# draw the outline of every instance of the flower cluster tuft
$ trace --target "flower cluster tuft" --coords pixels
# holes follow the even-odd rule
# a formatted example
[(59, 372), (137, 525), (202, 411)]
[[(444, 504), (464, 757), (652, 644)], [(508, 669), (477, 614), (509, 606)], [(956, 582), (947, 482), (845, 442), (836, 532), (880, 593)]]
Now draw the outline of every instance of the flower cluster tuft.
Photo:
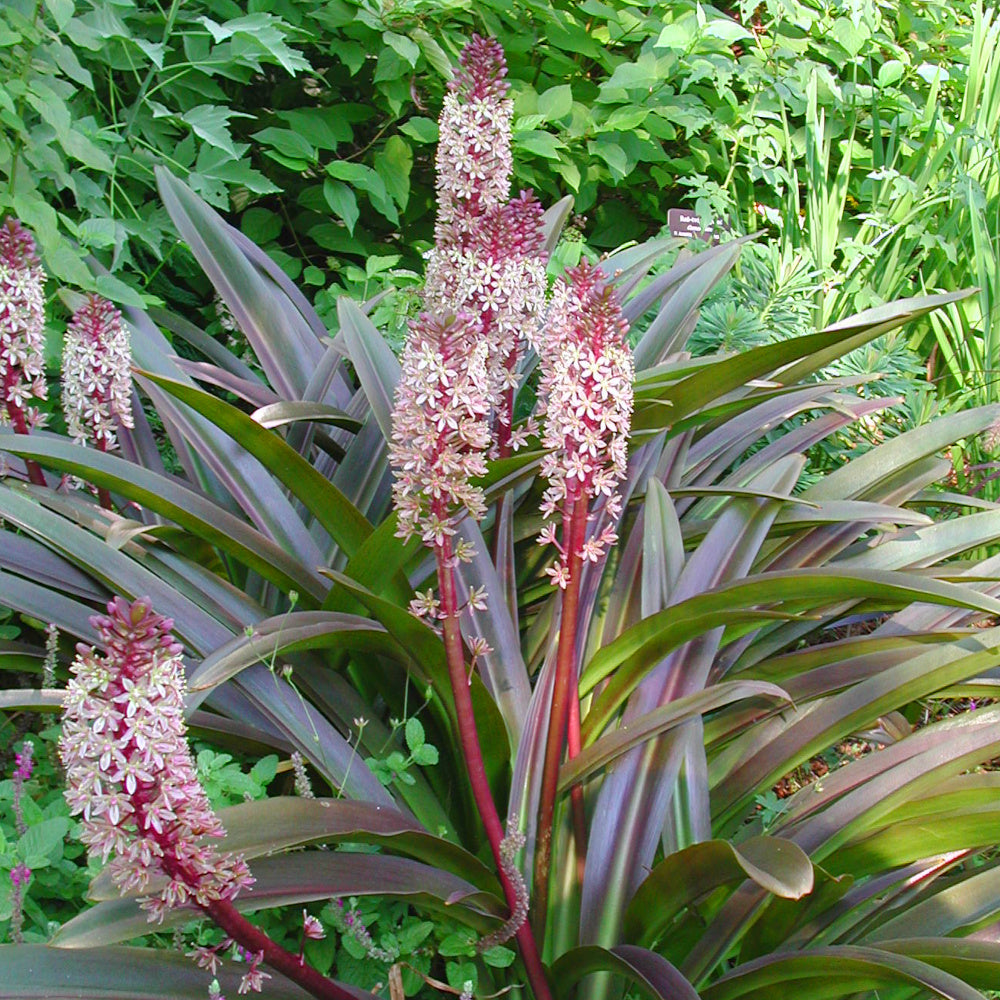
[(183, 715), (186, 687), (179, 645), (171, 636), (172, 621), (153, 612), (148, 597), (129, 602), (118, 596), (107, 605), (107, 615), (91, 618), (106, 653), (80, 645), (66, 692), (60, 754), (67, 773), (67, 799), (72, 814), (83, 816), (83, 839), (90, 853), (106, 860), (114, 853), (109, 869), (122, 893), (154, 891), (141, 902), (152, 920), (161, 920), (169, 908), (190, 903), (205, 906), (217, 900), (229, 900), (254, 881), (242, 856), (220, 852), (200, 839), (225, 835), (197, 779), (195, 765), (187, 741)]
[(501, 447), (519, 443), (509, 441), (513, 389), (518, 382), (517, 365), (522, 340), (539, 325), (544, 310), (547, 284), (541, 204), (528, 191), (508, 202), (512, 167), (510, 123), (513, 105), (507, 97), (506, 65), (500, 43), (474, 35), (461, 54), (461, 67), (450, 87), (441, 118), (437, 165), (438, 214), (434, 247), (429, 255), (424, 304), (437, 317), (466, 311), (479, 322), (481, 336), (488, 344), (489, 388), (499, 423)]
[(411, 324), (411, 332), (401, 358), (401, 377), (396, 391), (390, 457), (396, 476), (392, 489), (398, 516), (398, 536), (407, 538), (417, 531), (427, 545), (440, 545), (455, 532), (453, 518), (462, 510), (478, 520), (485, 512), (482, 490), (469, 481), (486, 473), (485, 453), (490, 443), (489, 415), (490, 409), (486, 344), (477, 339), (478, 325), (465, 314), (443, 320), (424, 314)]
[(66, 333), (63, 358), (62, 401), (70, 435), (80, 444), (92, 442), (102, 451), (114, 450), (116, 444), (116, 428), (118, 423), (130, 429), (133, 425), (131, 406), (131, 357), (129, 335), (120, 313), (111, 303), (92, 293), (75, 313)]
[[(625, 475), (633, 396), (634, 361), (626, 338), (628, 328), (614, 290), (606, 284), (599, 269), (584, 261), (560, 278), (554, 288), (547, 323), (534, 342), (541, 360), (540, 411), (544, 417), (543, 444), (547, 451), (540, 470), (550, 483), (543, 497), (542, 512), (547, 519), (558, 513), (565, 518), (578, 501), (589, 504), (594, 498), (605, 497), (605, 510), (612, 522), (620, 515), (621, 501), (615, 489)], [(600, 533), (587, 539), (577, 555), (596, 563), (617, 537), (610, 523)], [(568, 581), (566, 563), (569, 553), (561, 551), (562, 558), (548, 572), (559, 586), (565, 587)], [(553, 523), (541, 533), (540, 542), (558, 544)]]
[(481, 216), (492, 207), (503, 204), (508, 199), (512, 169), (511, 134), (513, 103), (506, 95), (510, 85), (505, 80), (507, 69), (503, 49), (496, 40), (473, 35), (460, 54), (460, 68), (449, 85), (439, 122), (439, 141), (436, 154), (438, 215), (436, 243), (441, 246), (458, 240), (475, 229)]
[(44, 375), (44, 300), (43, 289), (46, 275), (37, 255), (34, 239), (18, 220), (8, 217), (0, 227), (0, 404), (0, 419), (8, 419), (18, 433), (25, 433), (43, 423), (44, 418), (29, 401), (47, 399), (47, 387)]

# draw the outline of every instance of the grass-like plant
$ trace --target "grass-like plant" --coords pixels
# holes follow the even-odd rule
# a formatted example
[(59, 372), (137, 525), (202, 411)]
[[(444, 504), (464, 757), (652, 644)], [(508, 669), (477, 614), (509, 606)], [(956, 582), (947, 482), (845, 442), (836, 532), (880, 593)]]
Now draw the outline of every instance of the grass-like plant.
[[(801, 490), (805, 450), (880, 405), (858, 397), (854, 380), (807, 381), (834, 358), (958, 296), (903, 300), (743, 354), (692, 359), (684, 350), (702, 300), (737, 258), (738, 241), (680, 258), (666, 273), (646, 277), (670, 240), (634, 246), (559, 278), (545, 314), (512, 284), (538, 274), (530, 261), (554, 246), (567, 203), (540, 214), (478, 165), (503, 163), (502, 59), (480, 39), (467, 51), (450, 106), (488, 124), (473, 146), (450, 151), (467, 175), (460, 206), (439, 220), (431, 313), (417, 322), (399, 362), (356, 302), (341, 300), (334, 341), (280, 269), (165, 170), (158, 175), (165, 207), (251, 345), (263, 377), (181, 317), (128, 311), (137, 387), (156, 410), (183, 472), (168, 475), (142, 407), (117, 432), (121, 455), (85, 448), (54, 434), (6, 434), (9, 475), (0, 486), (0, 601), (106, 650), (114, 645), (90, 617), (114, 596), (169, 617), (188, 672), (187, 722), (195, 731), (305, 759), (327, 797), (274, 797), (221, 810), (222, 850), (245, 861), (256, 881), (226, 905), (252, 911), (349, 896), (388, 895), (463, 923), (481, 951), (515, 934), (520, 958), (506, 979), (483, 966), (473, 992), (519, 985), (538, 998), (618, 995), (629, 985), (660, 998), (979, 996), (1000, 974), (1000, 950), (988, 935), (968, 936), (1000, 915), (995, 846), (1000, 836), (995, 774), (976, 768), (999, 754), (998, 709), (991, 705), (915, 729), (909, 707), (929, 696), (991, 697), (1000, 647), (995, 563), (960, 559), (1000, 535), (997, 509), (929, 488), (950, 470), (939, 453), (996, 425), (997, 406), (956, 413), (892, 439)], [(0, 948), (7, 996), (205, 997), (208, 977), (178, 955), (120, 946), (146, 931), (148, 888), (103, 874), (91, 886), (96, 905), (62, 927), (49, 944)], [(416, 690), (428, 692), (420, 722), (439, 762), (387, 783), (359, 762), (393, 743)], [(780, 778), (854, 736), (871, 749), (773, 808), (758, 809)], [(266, 996), (341, 995), (347, 985), (292, 984), (274, 972)], [(60, 472), (107, 490), (113, 509), (56, 488)], [(4, 707), (57, 708), (62, 693), (3, 691)], [(205, 898), (158, 911), (166, 928), (190, 921)], [(201, 352), (204, 361), (179, 359), (159, 327)], [(380, 854), (314, 848), (342, 844), (377, 844)], [(220, 989), (235, 989), (240, 974), (219, 969)], [(505, 337), (499, 356), (488, 332), (501, 326)], [(26, 484), (28, 461), (48, 475)], [(223, 388), (234, 404), (196, 384)]]

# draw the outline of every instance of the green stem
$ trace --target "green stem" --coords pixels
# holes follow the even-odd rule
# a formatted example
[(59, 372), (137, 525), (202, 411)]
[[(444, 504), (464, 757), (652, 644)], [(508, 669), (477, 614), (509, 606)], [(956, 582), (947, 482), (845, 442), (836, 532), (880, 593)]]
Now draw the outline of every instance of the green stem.
[[(523, 902), (518, 897), (518, 890), (508, 874), (501, 852), (501, 845), (504, 835), (503, 827), (490, 790), (477, 731), (459, 624), (459, 610), (454, 571), (454, 558), (450, 537), (445, 536), (441, 544), (435, 546), (442, 614), (442, 629), (462, 751), (474, 798), (488, 838), (506, 900), (512, 912)], [(524, 966), (536, 1000), (553, 1000), (540, 958), (536, 941), (526, 920), (517, 931), (516, 936)]]
[(558, 777), (568, 726), (571, 698), (575, 692), (574, 675), (583, 544), (585, 540), (588, 510), (586, 498), (582, 497), (570, 505), (563, 518), (563, 540), (569, 579), (563, 594), (555, 676), (550, 707), (548, 733), (544, 756), (536, 834), (533, 889), (533, 925), (537, 936), (544, 936), (548, 904), (555, 806)]

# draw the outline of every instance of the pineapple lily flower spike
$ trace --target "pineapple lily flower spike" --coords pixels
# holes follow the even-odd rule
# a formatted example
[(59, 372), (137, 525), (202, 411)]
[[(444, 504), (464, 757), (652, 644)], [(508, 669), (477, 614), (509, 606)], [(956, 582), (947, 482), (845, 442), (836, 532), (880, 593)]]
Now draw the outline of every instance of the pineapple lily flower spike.
[[(481, 489), (470, 481), (486, 472), (486, 452), (491, 438), (489, 426), (490, 401), (486, 346), (478, 336), (480, 324), (466, 313), (440, 320), (426, 313), (411, 325), (410, 336), (403, 352), (394, 409), (390, 460), (396, 476), (393, 488), (400, 537), (408, 538), (416, 532), (436, 556), (439, 596), (428, 591), (411, 605), (411, 611), (441, 625), (464, 760), (511, 914), (507, 930), (516, 937), (537, 998), (550, 1000), (536, 945), (527, 924), (527, 890), (510, 848), (517, 831), (505, 834), (488, 782), (478, 737), (459, 622), (460, 608), (454, 566), (472, 555), (464, 541), (454, 542), (456, 521), (461, 515), (479, 519), (486, 512)], [(469, 599), (483, 600), (478, 593)]]
[[(43, 289), (46, 275), (37, 255), (34, 239), (18, 220), (8, 217), (0, 227), (0, 404), (0, 419), (7, 419), (17, 434), (26, 434), (43, 423), (44, 418), (29, 401), (47, 399), (47, 387), (44, 374), (44, 300)], [(26, 460), (28, 475), (33, 484), (45, 486), (45, 479), (40, 468), (33, 460)]]
[[(547, 572), (563, 594), (556, 666), (542, 775), (533, 881), (536, 933), (544, 928), (552, 853), (552, 836), (558, 774), (565, 744), (572, 759), (580, 750), (576, 655), (577, 612), (583, 563), (600, 561), (617, 538), (614, 527), (622, 509), (617, 487), (625, 475), (633, 399), (634, 363), (627, 339), (628, 328), (614, 290), (606, 285), (600, 270), (584, 261), (556, 281), (548, 321), (534, 344), (540, 359), (539, 409), (543, 420), (542, 445), (547, 450), (540, 470), (550, 483), (543, 496), (542, 514), (549, 521), (538, 541), (556, 546), (559, 556)], [(571, 792), (577, 865), (582, 865), (585, 849), (582, 792), (578, 786)], [(588, 526), (602, 512), (604, 525), (588, 532)]]
[(438, 317), (467, 310), (479, 320), (481, 337), (489, 346), (487, 361), (492, 411), (491, 429), (497, 439), (493, 453), (504, 458), (517, 448), (534, 426), (513, 432), (512, 417), (522, 341), (537, 331), (545, 306), (547, 282), (541, 204), (526, 190), (510, 201), (512, 103), (506, 96), (508, 88), (503, 50), (495, 40), (474, 36), (461, 54), (461, 67), (449, 87), (441, 118), (437, 162), (438, 217), (427, 272), (425, 304)]
[[(63, 355), (62, 402), (70, 436), (80, 444), (92, 443), (102, 452), (113, 451), (117, 445), (116, 429), (120, 426), (133, 428), (131, 405), (131, 356), (129, 335), (120, 313), (110, 302), (92, 293), (74, 314), (66, 332)], [(110, 493), (104, 487), (97, 489), (102, 506), (112, 509)]]
[[(108, 861), (113, 880), (123, 893), (148, 892), (140, 903), (152, 921), (161, 921), (170, 908), (192, 904), (208, 916), (254, 959), (243, 985), (257, 990), (267, 975), (258, 968), (264, 961), (322, 1000), (350, 1000), (352, 994), (285, 949), (238, 913), (231, 900), (254, 881), (242, 856), (218, 850), (201, 839), (223, 837), (224, 831), (197, 779), (195, 764), (187, 743), (184, 716), (185, 679), (180, 646), (171, 636), (172, 621), (154, 612), (147, 597), (130, 602), (118, 596), (107, 605), (107, 614), (90, 619), (106, 652), (80, 645), (66, 692), (60, 755), (66, 770), (66, 797), (72, 815), (82, 816), (82, 839), (91, 855)], [(207, 954), (198, 954), (199, 964), (212, 960)]]

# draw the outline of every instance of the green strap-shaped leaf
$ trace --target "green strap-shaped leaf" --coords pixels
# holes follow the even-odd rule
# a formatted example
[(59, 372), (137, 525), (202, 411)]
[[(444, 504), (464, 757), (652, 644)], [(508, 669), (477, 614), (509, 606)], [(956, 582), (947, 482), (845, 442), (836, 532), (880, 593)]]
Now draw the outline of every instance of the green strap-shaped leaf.
[[(322, 570), (323, 574), (334, 580), (351, 596), (367, 608), (372, 617), (379, 621), (418, 665), (440, 700), (431, 702), (431, 707), (442, 704), (447, 710), (447, 721), (454, 731), (454, 704), (444, 646), (439, 636), (425, 624), (399, 606), (372, 593), (346, 576), (330, 570)], [(477, 674), (473, 672), (469, 679), (474, 710), (487, 773), (491, 780), (498, 779), (506, 767), (509, 757), (509, 743), (501, 714)]]
[(768, 682), (751, 681), (731, 681), (722, 683), (671, 702), (605, 735), (583, 749), (580, 753), (561, 768), (558, 788), (562, 791), (587, 778), (635, 746), (682, 724), (693, 717), (713, 711), (733, 702), (755, 697), (763, 697), (791, 702), (790, 696), (781, 688)]
[(616, 713), (636, 685), (670, 650), (717, 625), (732, 623), (745, 613), (747, 622), (757, 621), (758, 607), (795, 601), (784, 617), (807, 613), (810, 606), (862, 600), (877, 600), (882, 608), (918, 601), (983, 610), (995, 615), (1000, 609), (1000, 602), (966, 587), (902, 573), (855, 570), (851, 572), (827, 568), (764, 573), (725, 585), (672, 606), (630, 628), (611, 643), (599, 650), (587, 665), (581, 678), (581, 693), (589, 691), (609, 675), (611, 679), (582, 723), (584, 742), (591, 742)]
[(808, 997), (812, 1000), (831, 1000), (886, 986), (901, 986), (947, 1000), (984, 1000), (979, 992), (955, 976), (920, 961), (873, 948), (853, 947), (814, 948), (803, 952), (771, 955), (742, 965), (702, 990), (703, 1000), (738, 1000), (743, 997), (752, 997), (756, 1000), (787, 1000), (792, 997)]
[[(289, 906), (341, 896), (372, 895), (412, 899), (416, 904), (449, 906), (449, 914), (481, 931), (493, 927), (506, 908), (496, 896), (481, 891), (462, 878), (419, 862), (392, 856), (354, 852), (310, 851), (258, 858), (252, 866), (255, 884), (233, 900), (237, 909), (245, 912)], [(103, 901), (68, 921), (56, 933), (51, 942), (60, 948), (88, 948), (130, 940), (149, 931), (148, 915), (134, 898)], [(198, 917), (200, 911), (193, 907), (176, 907), (166, 915), (160, 927), (180, 926)], [(157, 881), (152, 879), (149, 892), (157, 892)]]
[[(175, 951), (137, 947), (61, 948), (38, 944), (0, 945), (3, 1000), (205, 1000), (209, 976), (190, 959)], [(308, 1000), (308, 994), (282, 977), (276, 976), (267, 981), (267, 1000)], [(216, 974), (225, 995), (236, 997), (245, 966), (226, 962)], [(370, 1000), (371, 994), (350, 986), (337, 984), (361, 1000)]]
[(357, 304), (347, 296), (341, 296), (338, 301), (338, 316), (342, 334), (362, 387), (377, 422), (386, 440), (390, 440), (392, 433), (392, 412), (394, 396), (400, 373), (400, 364), (383, 337)]
[(268, 431), (252, 418), (236, 408), (201, 390), (178, 381), (149, 373), (142, 373), (140, 380), (146, 378), (205, 417), (235, 440), (259, 461), (303, 503), (348, 555), (352, 555), (371, 533), (372, 525), (343, 494), (279, 437)]
[[(271, 663), (276, 656), (309, 649), (336, 648), (378, 652), (398, 656), (402, 654), (400, 648), (380, 623), (359, 616), (332, 612), (310, 611), (285, 613), (254, 624), (252, 634), (236, 637), (207, 656), (189, 678), (189, 688), (192, 693), (206, 691), (219, 685), (255, 663)], [(193, 698), (193, 703), (200, 701), (204, 694)]]
[[(182, 485), (172, 478), (157, 474), (118, 457), (87, 448), (56, 438), (14, 435), (4, 440), (4, 449), (78, 476), (99, 486), (103, 486), (163, 515), (215, 545), (284, 590), (296, 589), (305, 603), (319, 603), (328, 590), (319, 578), (268, 538), (233, 514), (223, 510), (204, 496)], [(258, 427), (261, 434), (269, 433)]]
[(307, 421), (331, 424), (354, 432), (361, 428), (362, 422), (339, 409), (328, 405), (306, 400), (299, 401), (280, 401), (259, 408), (250, 417), (268, 430), (301, 421)]
[(908, 956), (951, 974), (980, 989), (993, 990), (1000, 981), (1000, 942), (988, 940), (972, 940), (950, 937), (928, 937), (923, 936), (879, 942), (878, 949)]
[(571, 995), (573, 987), (583, 978), (594, 973), (609, 972), (622, 977), (656, 1000), (700, 1000), (699, 995), (687, 979), (667, 960), (651, 951), (631, 945), (621, 945), (611, 948), (588, 946), (576, 948), (563, 954), (553, 965), (550, 978), (555, 988), (555, 997), (561, 1000)]
[[(495, 874), (479, 860), (458, 845), (429, 833), (413, 818), (390, 807), (344, 799), (281, 796), (240, 804), (219, 810), (218, 814), (227, 835), (219, 844), (219, 849), (242, 853), (248, 860), (314, 844), (365, 843), (378, 845), (393, 853), (400, 854), (459, 876), (483, 891), (499, 895), (500, 887)], [(90, 883), (89, 898), (99, 901), (117, 899), (121, 895), (107, 871), (103, 871)]]

